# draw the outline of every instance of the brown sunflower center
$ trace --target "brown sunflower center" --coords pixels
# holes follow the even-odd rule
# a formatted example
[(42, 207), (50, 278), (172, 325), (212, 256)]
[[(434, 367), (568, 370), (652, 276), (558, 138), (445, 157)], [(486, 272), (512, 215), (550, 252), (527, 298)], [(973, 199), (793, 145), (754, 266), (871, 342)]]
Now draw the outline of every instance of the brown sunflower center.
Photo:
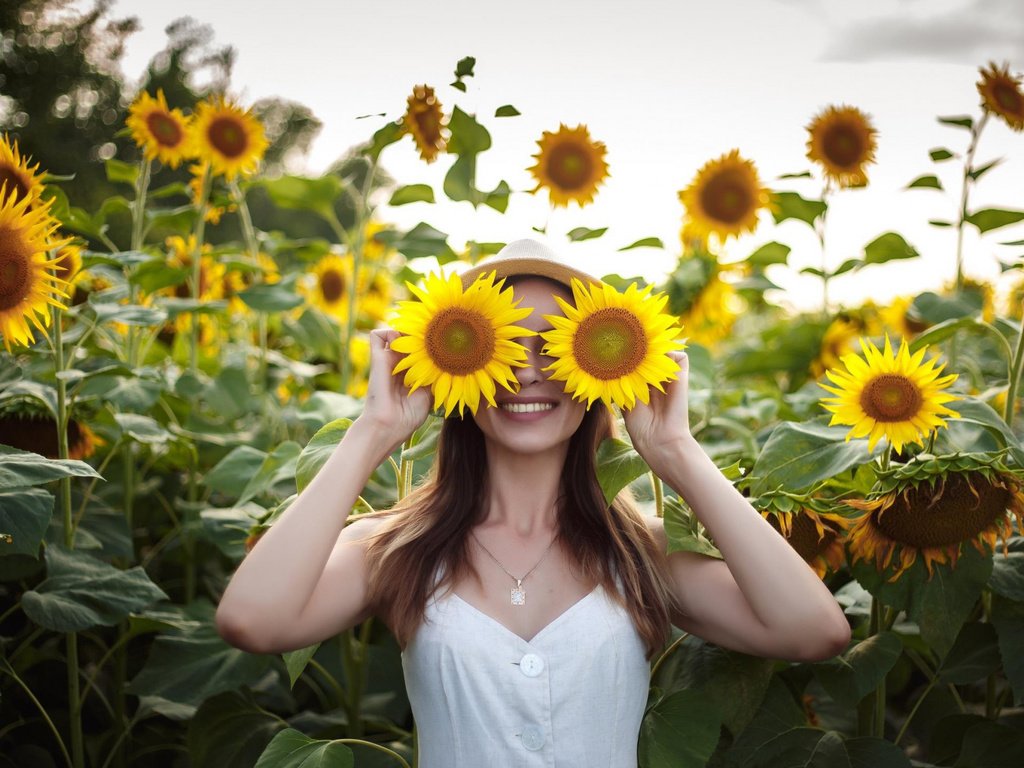
[[(827, 520), (823, 521), (825, 528), (824, 535), (819, 538), (818, 530), (812, 518), (806, 514), (798, 514), (793, 517), (789, 536), (787, 540), (792, 547), (805, 561), (810, 563), (829, 548), (836, 539), (837, 532)], [(777, 515), (768, 515), (768, 521), (776, 531), (781, 531)]]
[(749, 186), (743, 179), (735, 174), (726, 172), (717, 174), (708, 181), (702, 190), (700, 196), (701, 207), (710, 218), (729, 224), (739, 223), (747, 217), (754, 203)]
[(864, 147), (862, 135), (853, 126), (837, 125), (826, 131), (823, 140), (823, 153), (833, 165), (845, 168), (857, 166), (863, 161)]
[(343, 275), (339, 271), (332, 269), (328, 269), (319, 277), (319, 287), (324, 300), (330, 303), (338, 302), (344, 298), (346, 287), (346, 281)]
[(573, 338), (573, 354), (581, 369), (598, 379), (605, 380), (615, 379), (633, 372), (643, 360), (647, 352), (647, 339), (642, 325), (636, 315), (624, 308), (610, 307), (598, 310), (581, 321)]
[(433, 362), (443, 371), (452, 375), (467, 375), (482, 369), (492, 358), (495, 350), (496, 338), (491, 322), (483, 314), (460, 307), (449, 307), (440, 311), (428, 323), (425, 333), (425, 342), (428, 354)]
[(236, 158), (244, 154), (248, 147), (248, 134), (244, 127), (237, 119), (230, 117), (221, 117), (212, 120), (207, 130), (207, 136), (210, 143), (220, 154), (230, 159)]
[(28, 186), (23, 178), (15, 169), (8, 166), (0, 166), (0, 188), (5, 188), (1, 196), (6, 197), (13, 192), (15, 201), (21, 201), (28, 193)]
[(1016, 86), (1008, 82), (998, 82), (993, 86), (992, 91), (994, 101), (1006, 112), (1016, 115), (1020, 115), (1024, 114), (1024, 96)]
[(970, 539), (985, 531), (1005, 513), (1011, 497), (1009, 490), (992, 482), (979, 473), (947, 475), (934, 489), (926, 483), (905, 490), (895, 498), (893, 504), (874, 513), (874, 525), (890, 539), (917, 548), (950, 546)]
[(159, 112), (151, 112), (146, 119), (146, 124), (151, 134), (160, 145), (167, 147), (177, 147), (184, 137), (181, 127), (177, 121), (167, 113)]
[(868, 381), (860, 395), (860, 406), (866, 415), (880, 422), (895, 422), (906, 421), (918, 414), (923, 401), (920, 390), (915, 383), (903, 375), (889, 373), (876, 376)]
[(32, 254), (20, 231), (7, 227), (0, 229), (0, 312), (17, 307), (29, 295), (32, 283)]
[(562, 189), (573, 190), (583, 187), (589, 182), (593, 169), (592, 158), (583, 148), (572, 144), (561, 144), (550, 149), (546, 171), (549, 178), (553, 184)]
[(57, 262), (52, 267), (55, 277), (61, 280), (70, 282), (72, 277), (72, 270), (74, 267), (72, 257), (65, 251), (59, 254)]

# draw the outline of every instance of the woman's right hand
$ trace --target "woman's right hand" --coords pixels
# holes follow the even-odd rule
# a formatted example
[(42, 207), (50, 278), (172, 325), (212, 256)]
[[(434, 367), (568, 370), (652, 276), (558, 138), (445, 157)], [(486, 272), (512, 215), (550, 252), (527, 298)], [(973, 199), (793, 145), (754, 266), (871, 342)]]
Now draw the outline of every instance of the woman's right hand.
[(396, 331), (387, 327), (370, 331), (370, 350), (371, 354), (368, 387), (362, 414), (359, 418), (372, 426), (374, 430), (392, 446), (400, 445), (423, 423), (430, 411), (432, 396), (428, 387), (422, 387), (411, 393), (403, 382), (403, 375), (393, 375), (392, 371), (401, 359), (403, 355), (390, 349), (390, 343), (401, 335)]

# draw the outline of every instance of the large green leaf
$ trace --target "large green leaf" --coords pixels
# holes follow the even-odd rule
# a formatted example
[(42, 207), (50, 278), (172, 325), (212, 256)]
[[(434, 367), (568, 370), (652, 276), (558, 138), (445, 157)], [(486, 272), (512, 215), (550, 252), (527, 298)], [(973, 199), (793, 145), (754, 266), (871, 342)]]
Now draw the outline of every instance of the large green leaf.
[(214, 608), (208, 602), (200, 601), (188, 606), (188, 616), (200, 622), (199, 628), (186, 633), (164, 634), (157, 638), (144, 667), (128, 686), (128, 692), (142, 697), (145, 708), (179, 719), (188, 719), (203, 701), (217, 694), (253, 684), (261, 678), (274, 662), (274, 657), (249, 654), (231, 647), (220, 638), (214, 626)]
[(158, 446), (165, 444), (172, 439), (171, 434), (152, 417), (134, 413), (115, 413), (114, 418), (124, 435), (139, 443)]
[(953, 645), (938, 671), (939, 679), (944, 683), (967, 685), (983, 679), (1000, 668), (1001, 662), (996, 631), (992, 623), (982, 622), (968, 622), (963, 625)]
[(204, 476), (203, 481), (208, 488), (235, 497), (240, 496), (251, 478), (260, 468), (267, 456), (265, 452), (247, 445), (240, 445), (235, 448), (220, 461)]
[(599, 447), (597, 454), (597, 475), (606, 503), (610, 504), (621, 490), (650, 469), (645, 461), (633, 447), (624, 441), (614, 438), (606, 438)]
[(895, 260), (913, 258), (920, 255), (902, 236), (894, 232), (889, 232), (880, 236), (865, 246), (864, 253), (864, 264), (877, 264)]
[(333, 452), (352, 423), (351, 419), (341, 418), (330, 422), (317, 431), (303, 450), (297, 459), (295, 475), (297, 487), (299, 494), (306, 488)]
[(639, 765), (643, 768), (703, 768), (714, 751), (719, 738), (720, 722), (716, 713), (706, 705), (703, 695), (697, 691), (679, 690), (662, 699), (646, 712), (641, 728), (639, 747)]
[(392, 195), (388, 205), (395, 206), (399, 206), (415, 202), (421, 202), (434, 203), (435, 199), (433, 190), (428, 184), (414, 184), (398, 188)]
[(168, 599), (166, 594), (151, 581), (141, 566), (122, 571), (89, 555), (51, 545), (46, 550), (47, 578), (33, 590), (23, 593), (22, 606), (27, 616), (39, 626), (58, 632), (75, 632), (99, 625), (112, 625), (131, 614), (159, 600)]
[(785, 264), (792, 249), (787, 245), (775, 241), (764, 244), (747, 257), (746, 262), (753, 266), (762, 267), (762, 268), (772, 264)]
[(213, 697), (202, 704), (189, 724), (186, 741), (191, 764), (195, 768), (225, 768), (231, 766), (247, 766), (254, 765), (276, 732), (286, 727), (286, 723), (280, 718), (259, 707), (247, 693), (232, 691)]
[(984, 233), (999, 228), (1024, 220), (1024, 211), (997, 209), (982, 209), (974, 212), (966, 217), (965, 221), (977, 227), (980, 233)]
[(843, 426), (830, 427), (820, 422), (783, 422), (772, 431), (750, 473), (752, 495), (759, 495), (780, 488), (791, 490), (804, 489), (849, 469), (868, 462), (884, 448), (880, 441), (873, 452), (868, 451), (868, 441), (864, 439), (846, 439), (850, 428)]
[(265, 283), (258, 283), (238, 293), (238, 297), (248, 306), (256, 311), (267, 312), (281, 312), (289, 310), (301, 305), (304, 301), (303, 297), (296, 293), (295, 286), (296, 281), (295, 276), (290, 276), (283, 281), (271, 284)]
[(994, 557), (992, 573), (989, 584), (993, 592), (1008, 599), (1024, 603), (1024, 552), (1013, 551), (1005, 555), (999, 554)]
[(1024, 733), (1020, 729), (993, 722), (982, 722), (974, 725), (966, 732), (961, 751), (953, 768), (1020, 768), (1024, 763)]
[(78, 460), (52, 460), (35, 453), (24, 451), (0, 444), (0, 491), (44, 484), (65, 477), (90, 477), (103, 478), (89, 464)]
[(11, 491), (0, 491), (0, 556), (5, 555), (20, 554), (36, 556), (52, 515), (54, 500), (53, 495), (43, 489), (37, 488), (22, 488)]
[(1014, 694), (1015, 705), (1020, 706), (1024, 701), (1024, 602), (1013, 601), (994, 593), (992, 601), (991, 621), (997, 632), (999, 648), (1004, 670)]
[(446, 150), (451, 154), (464, 155), (473, 155), (488, 150), (491, 146), (491, 138), (488, 130), (473, 117), (458, 107), (454, 107), (448, 125), (450, 136)]
[(335, 742), (311, 739), (295, 729), (287, 729), (276, 735), (253, 768), (353, 768), (355, 761), (354, 755), (346, 745)]
[[(970, 395), (960, 395), (960, 399), (954, 401), (948, 404), (951, 409), (958, 413), (960, 421), (977, 424), (983, 427), (995, 437), (1001, 447), (1007, 447), (1018, 467), (1024, 467), (1024, 449), (1020, 441), (1001, 416), (988, 404)], [(970, 450), (970, 446), (964, 446), (964, 450)]]
[(668, 541), (667, 553), (683, 551), (695, 552), (717, 558), (722, 559), (721, 553), (708, 538), (696, 515), (686, 508), (675, 497), (669, 496), (664, 499), (664, 526)]
[[(294, 480), (297, 460), (303, 448), (293, 441), (285, 441), (279, 445), (268, 455), (264, 459), (256, 473), (251, 477), (238, 500), (238, 504), (243, 504), (257, 496), (270, 491), (279, 483)], [(287, 492), (291, 494), (291, 487)]]
[(334, 206), (342, 192), (342, 182), (336, 175), (329, 174), (318, 178), (311, 178), (295, 176), (284, 176), (272, 179), (265, 179), (261, 181), (271, 200), (277, 207), (294, 210), (309, 210), (329, 220), (335, 216)]
[(856, 644), (841, 656), (813, 665), (814, 673), (825, 689), (836, 702), (846, 707), (855, 708), (858, 702), (875, 689), (897, 662), (902, 652), (902, 643), (896, 635), (885, 632), (870, 637)]
[(793, 693), (780, 677), (774, 675), (770, 679), (762, 701), (753, 717), (738, 735), (726, 756), (726, 767), (737, 768), (748, 766), (763, 747), (791, 729), (808, 725), (805, 711), (796, 700)]
[(844, 744), (851, 768), (911, 768), (911, 762), (901, 748), (891, 742), (879, 738), (862, 737), (847, 740)]
[(851, 768), (842, 737), (838, 732), (806, 727), (802, 727), (787, 731), (764, 745), (756, 754), (749, 764), (750, 768)]
[(813, 227), (816, 219), (823, 215), (827, 209), (827, 204), (821, 200), (806, 199), (794, 192), (776, 192), (771, 195), (773, 205), (772, 214), (774, 219), (777, 224), (790, 219), (800, 220)]

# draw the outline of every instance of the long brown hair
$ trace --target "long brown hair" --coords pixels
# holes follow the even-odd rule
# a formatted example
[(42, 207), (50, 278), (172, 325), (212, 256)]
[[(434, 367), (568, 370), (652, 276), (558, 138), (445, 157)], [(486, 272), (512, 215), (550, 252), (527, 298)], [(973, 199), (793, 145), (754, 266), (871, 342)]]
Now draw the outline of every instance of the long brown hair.
[[(427, 480), (392, 509), (382, 513), (388, 518), (371, 539), (367, 552), (369, 605), (386, 620), (402, 648), (408, 644), (422, 620), (427, 600), (432, 591), (449, 589), (467, 574), (474, 575), (467, 544), (469, 531), (483, 520), (488, 475), (483, 433), (472, 418), (451, 418), (444, 421), (438, 443), (434, 466)], [(596, 451), (602, 440), (615, 434), (615, 423), (608, 408), (599, 403), (588, 410), (570, 442), (562, 474), (558, 512), (558, 539), (577, 563), (584, 578), (602, 585), (628, 612), (646, 646), (648, 658), (662, 647), (668, 635), (672, 593), (664, 576), (656, 566), (657, 545), (627, 490), (619, 494), (610, 506), (606, 503), (596, 475)], [(616, 574), (622, 580), (622, 594), (615, 583)]]

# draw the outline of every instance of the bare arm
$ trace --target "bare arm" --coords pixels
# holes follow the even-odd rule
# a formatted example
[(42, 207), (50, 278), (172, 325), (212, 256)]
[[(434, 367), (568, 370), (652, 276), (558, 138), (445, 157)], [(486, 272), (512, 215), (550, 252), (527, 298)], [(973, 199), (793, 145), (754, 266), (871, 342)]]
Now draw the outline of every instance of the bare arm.
[[(664, 560), (683, 612), (675, 620), (678, 626), (705, 639), (736, 650), (772, 658), (811, 660), (828, 658), (844, 651), (850, 639), (850, 628), (839, 605), (811, 568), (728, 481), (690, 434), (686, 409), (686, 357), (680, 354), (680, 379), (667, 385), (665, 395), (653, 391), (650, 406), (639, 405), (627, 414), (626, 423), (635, 445), (653, 470), (684, 498), (708, 530), (723, 555), (725, 562), (694, 553), (673, 553)], [(665, 544), (664, 528), (659, 520), (651, 526), (656, 536)]]
[(371, 380), (363, 413), (352, 425), (317, 475), (246, 557), (233, 576), (219, 604), (216, 618), (218, 631), (230, 643), (249, 652), (277, 653), (311, 645), (358, 623), (367, 616), (366, 538), (377, 524), (376, 520), (360, 520), (345, 529), (345, 522), (372, 471), (425, 419), (429, 404), (428, 393), (420, 389), (411, 398), (399, 378), (389, 375), (398, 357), (384, 346), (397, 333), (376, 330), (371, 336)]

